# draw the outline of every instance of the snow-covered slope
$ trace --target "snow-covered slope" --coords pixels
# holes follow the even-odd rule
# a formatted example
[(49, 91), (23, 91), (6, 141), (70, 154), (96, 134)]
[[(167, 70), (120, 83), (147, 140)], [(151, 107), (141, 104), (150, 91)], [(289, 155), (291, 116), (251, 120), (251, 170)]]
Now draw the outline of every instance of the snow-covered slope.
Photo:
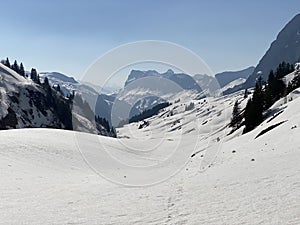
[[(35, 83), (30, 78), (22, 76), (0, 63), (0, 129), (27, 128), (38, 128), (47, 127), (81, 131), (96, 134), (111, 136), (110, 132), (106, 131), (100, 124), (96, 124), (93, 112), (88, 105), (84, 103), (80, 97), (76, 94), (72, 100), (64, 95), (56, 89), (52, 88), (44, 83)], [(50, 79), (65, 80), (65, 84), (78, 84), (71, 78), (65, 77), (64, 75), (56, 73), (49, 75)], [(89, 90), (87, 87), (83, 90)]]
[(215, 76), (218, 82), (220, 87), (222, 88), (227, 85), (233, 81), (241, 78), (243, 79), (247, 79), (253, 72), (255, 68), (256, 67), (251, 66), (247, 68), (242, 70), (236, 71), (227, 71), (216, 74)]
[(245, 78), (241, 78), (234, 80), (228, 84), (224, 86), (224, 87), (220, 89), (220, 93), (226, 92), (228, 89), (231, 89), (239, 85), (243, 84), (246, 80)]
[[(285, 104), (282, 100), (274, 104), (270, 117), (259, 127), (243, 136), (237, 131), (228, 137), (226, 125), (229, 120), (228, 114), (231, 110), (236, 99), (242, 100), (243, 92), (223, 97), (193, 100), (194, 109), (186, 111), (184, 107), (191, 104), (182, 99), (149, 120), (149, 126), (138, 130), (138, 124), (131, 124), (119, 129), (120, 139), (101, 137), (91, 139), (92, 135), (60, 130), (42, 129), (0, 131), (0, 196), (0, 223), (5, 224), (176, 224), (299, 224), (300, 193), (300, 142), (299, 137), (300, 131), (299, 89), (291, 93), (293, 99)], [(89, 146), (98, 145), (100, 141), (123, 160), (132, 159), (132, 152), (126, 151), (126, 146), (133, 142), (139, 144), (144, 148), (149, 148), (156, 139), (165, 140), (166, 147), (171, 146), (176, 137), (173, 133), (178, 131), (180, 125), (183, 132), (180, 136), (186, 144), (183, 150), (189, 151), (197, 137), (201, 139), (188, 163), (177, 175), (162, 183), (150, 187), (130, 188), (110, 183), (93, 172), (82, 157), (77, 144), (79, 140)], [(215, 158), (204, 171), (202, 165), (217, 144), (220, 144)], [(200, 122), (197, 132), (189, 129), (193, 124), (193, 116)], [(120, 176), (124, 177), (124, 183), (132, 177), (121, 169)], [(284, 123), (258, 137), (259, 133), (284, 121)], [(93, 152), (92, 148), (88, 148), (89, 155), (99, 154), (107, 150), (99, 148), (99, 152)], [(162, 131), (166, 132), (166, 136), (162, 138)], [(172, 142), (170, 135), (174, 138)]]

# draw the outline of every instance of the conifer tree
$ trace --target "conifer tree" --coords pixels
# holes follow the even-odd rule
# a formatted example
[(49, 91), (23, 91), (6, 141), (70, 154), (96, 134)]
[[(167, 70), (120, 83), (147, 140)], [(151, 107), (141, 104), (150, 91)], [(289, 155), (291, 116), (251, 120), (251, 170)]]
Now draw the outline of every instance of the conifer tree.
[(40, 75), (38, 73), (37, 75), (37, 84), (41, 84), (40, 79)]
[(11, 68), (11, 65), (9, 60), (8, 57), (7, 57), (4, 63), (4, 65), (10, 68)]
[(248, 89), (245, 89), (244, 96), (244, 98), (247, 98), (248, 96)]
[(49, 81), (47, 77), (46, 78), (45, 76), (43, 85), (48, 88), (49, 87), (50, 87)]
[(237, 100), (234, 105), (232, 114), (232, 118), (230, 124), (231, 127), (235, 130), (239, 128), (241, 124), (243, 117), (242, 117), (240, 108), (238, 100)]
[(31, 71), (30, 75), (31, 81), (32, 79), (35, 83), (39, 83), (39, 78), (37, 72), (38, 71), (34, 68), (32, 68)]
[(25, 70), (22, 62), (20, 65), (19, 72), (19, 74), (23, 76), (24, 78), (25, 76)]
[(246, 106), (244, 115), (245, 119), (245, 128), (244, 133), (245, 133), (252, 130), (253, 129), (262, 122), (263, 118), (263, 109), (264, 111), (263, 102), (263, 85), (262, 87), (263, 82), (261, 77), (257, 80), (256, 85), (253, 94), (252, 98), (248, 101)]
[(20, 69), (18, 64), (16, 60), (15, 60), (13, 65), (11, 67), (13, 70), (19, 74), (20, 74)]

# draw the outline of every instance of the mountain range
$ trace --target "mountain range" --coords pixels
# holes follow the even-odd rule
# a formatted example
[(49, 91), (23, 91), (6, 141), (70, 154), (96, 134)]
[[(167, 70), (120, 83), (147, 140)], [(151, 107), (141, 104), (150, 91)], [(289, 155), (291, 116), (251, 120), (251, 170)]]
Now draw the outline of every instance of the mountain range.
[(218, 82), (220, 82), (222, 87), (236, 79), (240, 79), (245, 77), (250, 74), (252, 67), (246, 69), (241, 71), (227, 72), (217, 74), (217, 80), (213, 77), (205, 75), (198, 75), (192, 76), (182, 73), (176, 73), (170, 69), (164, 73), (160, 73), (154, 70), (143, 71), (137, 70), (132, 70), (128, 76), (122, 91), (115, 91), (110, 94), (100, 93), (100, 87), (98, 93), (93, 86), (87, 83), (83, 84), (77, 81), (73, 78), (56, 72), (45, 72), (41, 73), (41, 78), (48, 77), (49, 81), (54, 85), (59, 85), (66, 96), (74, 91), (83, 97), (89, 104), (96, 115), (106, 119), (112, 126), (112, 109), (115, 102), (119, 102), (118, 106), (123, 107), (117, 110), (126, 113), (120, 117), (114, 125), (117, 126), (119, 122), (126, 120), (146, 110), (150, 109), (156, 105), (169, 100), (181, 91), (188, 91), (193, 94), (195, 98), (200, 98), (214, 92), (220, 88)]

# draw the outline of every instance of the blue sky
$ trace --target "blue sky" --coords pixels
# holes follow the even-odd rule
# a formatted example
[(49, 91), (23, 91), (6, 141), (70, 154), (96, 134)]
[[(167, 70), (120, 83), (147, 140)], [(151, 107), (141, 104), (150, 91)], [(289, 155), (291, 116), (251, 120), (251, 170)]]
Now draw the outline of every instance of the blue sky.
[(188, 48), (196, 53), (209, 65), (213, 72), (220, 72), (226, 70), (237, 70), (252, 65), (256, 65), (258, 61), (265, 52), (278, 33), (289, 20), (298, 13), (298, 0), (263, 0), (259, 1), (223, 0), (188, 0), (184, 1), (168, 0), (109, 0), (105, 1), (97, 0), (53, 0), (49, 1), (33, 0), (12, 0), (8, 1), (1, 1), (1, 28), (0, 57), (4, 59), (7, 55), (11, 60), (17, 59), (23, 62), (26, 68), (35, 67), (40, 71), (57, 71), (80, 78), (90, 64), (100, 56), (111, 49), (128, 42), (147, 40), (161, 40), (173, 42)]

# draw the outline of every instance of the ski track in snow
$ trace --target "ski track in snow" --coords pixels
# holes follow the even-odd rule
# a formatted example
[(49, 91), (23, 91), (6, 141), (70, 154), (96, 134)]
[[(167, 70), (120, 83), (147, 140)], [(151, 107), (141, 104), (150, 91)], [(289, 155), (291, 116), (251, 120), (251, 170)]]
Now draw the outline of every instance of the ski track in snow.
[[(181, 172), (165, 182), (150, 187), (130, 188), (110, 183), (92, 171), (83, 159), (75, 143), (75, 132), (49, 129), (33, 129), (0, 131), (0, 224), (173, 224), (268, 224), (272, 225), (281, 224), (299, 224), (300, 218), (300, 139), (300, 110), (298, 106), (300, 102), (300, 97), (288, 103), (284, 111), (270, 122), (265, 122), (252, 132), (239, 137), (229, 136), (224, 136), (224, 142), (213, 164), (204, 172), (200, 171), (201, 154), (196, 154)], [(229, 112), (238, 94), (233, 97), (222, 97), (208, 107), (216, 109), (205, 117), (208, 122), (203, 125), (203, 137), (211, 132), (206, 125), (214, 122), (224, 107), (218, 108), (219, 101), (227, 104)], [(255, 136), (261, 131), (272, 125), (285, 120), (289, 121), (254, 140)], [(158, 133), (162, 125), (152, 120), (152, 124)], [(130, 125), (119, 131), (124, 135), (127, 129), (134, 129), (134, 125)], [(213, 139), (220, 136), (221, 132), (214, 131)], [(146, 130), (139, 131), (135, 130), (142, 136), (147, 134)], [(185, 137), (194, 140), (193, 134), (187, 133)], [(174, 115), (170, 121), (177, 120), (181, 114)], [(281, 103), (277, 102), (276, 108), (282, 108)], [(114, 148), (113, 140), (110, 147)], [(193, 113), (198, 113), (196, 108)]]

